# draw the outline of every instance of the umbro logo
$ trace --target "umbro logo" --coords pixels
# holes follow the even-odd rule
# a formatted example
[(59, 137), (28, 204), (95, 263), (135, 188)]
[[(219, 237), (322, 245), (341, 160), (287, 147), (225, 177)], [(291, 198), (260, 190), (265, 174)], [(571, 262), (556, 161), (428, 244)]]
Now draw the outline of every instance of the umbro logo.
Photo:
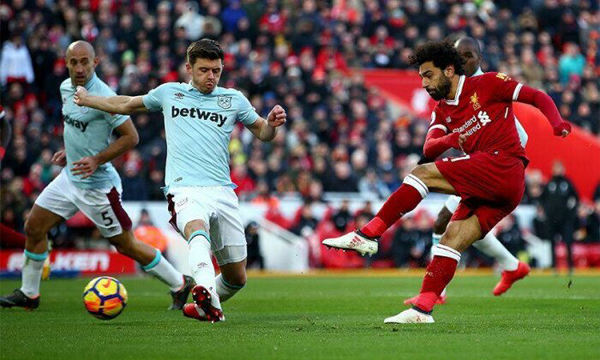
[(449, 117), (448, 115), (445, 119), (447, 123), (450, 123), (451, 121), (450, 115)]
[(184, 98), (184, 94), (180, 92), (179, 93), (175, 93), (175, 95), (174, 93), (175, 99), (180, 100)]

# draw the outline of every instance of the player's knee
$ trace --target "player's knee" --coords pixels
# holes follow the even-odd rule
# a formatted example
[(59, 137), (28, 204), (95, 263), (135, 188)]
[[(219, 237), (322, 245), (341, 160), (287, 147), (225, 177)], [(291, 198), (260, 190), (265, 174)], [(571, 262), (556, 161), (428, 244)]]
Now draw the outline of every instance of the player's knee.
[(36, 221), (30, 218), (25, 222), (25, 226), (24, 228), (28, 243), (29, 242), (38, 242), (44, 240), (47, 231)]
[(459, 227), (457, 226), (453, 226), (453, 224), (449, 224), (446, 229), (441, 239), (440, 244), (452, 247), (456, 246), (457, 242), (461, 241), (460, 240), (460, 234)]
[(245, 286), (245, 285), (247, 281), (247, 276), (245, 270), (241, 270), (227, 276), (226, 280), (229, 284), (241, 287)]

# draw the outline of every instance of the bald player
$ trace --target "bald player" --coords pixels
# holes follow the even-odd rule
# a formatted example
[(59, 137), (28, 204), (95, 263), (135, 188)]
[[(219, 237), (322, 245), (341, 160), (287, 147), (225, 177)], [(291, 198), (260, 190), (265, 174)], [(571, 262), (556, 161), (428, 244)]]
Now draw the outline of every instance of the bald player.
[[(98, 59), (92, 46), (85, 41), (77, 41), (69, 45), (66, 54), (66, 64), (70, 78), (61, 83), (60, 90), (63, 104), (64, 134), (65, 150), (58, 151), (52, 158), (53, 163), (64, 167), (61, 173), (44, 189), (35, 202), (25, 225), (26, 240), (22, 273), (22, 287), (11, 294), (0, 298), (0, 307), (23, 307), (31, 310), (40, 306), (40, 281), (43, 265), (48, 256), (47, 234), (50, 229), (70, 218), (79, 210), (95, 223), (100, 232), (119, 252), (139, 262), (144, 270), (154, 275), (169, 286), (173, 302), (170, 309), (181, 309), (186, 302), (191, 289), (195, 284), (192, 278), (181, 274), (155, 249), (135, 239), (131, 231), (131, 221), (122, 207), (121, 200), (122, 187), (120, 177), (110, 161), (136, 146), (138, 142), (138, 134), (130, 118), (76, 105), (72, 100), (78, 86), (85, 87), (89, 92), (101, 96), (115, 96), (114, 92), (94, 74)], [(111, 135), (114, 130), (121, 136), (111, 143)]]
[[(513, 283), (525, 277), (529, 273), (530, 269), (528, 265), (520, 261), (508, 251), (498, 239), (494, 236), (493, 232), (489, 232), (484, 238), (474, 243), (473, 246), (486, 255), (495, 259), (502, 270), (502, 277), (500, 281), (493, 290), (493, 294), (497, 296), (501, 295), (511, 287)], [(455, 42), (455, 47), (458, 51), (460, 55), (465, 61), (464, 67), (466, 76), (471, 77), (482, 75), (483, 71), (481, 69), (482, 55), (480, 46), (478, 41), (470, 37), (463, 37)], [(433, 227), (432, 245), (438, 244), (460, 202), (461, 198), (454, 195), (450, 195), (444, 206), (440, 211)], [(515, 122), (521, 145), (525, 148), (528, 137), (524, 129), (515, 117)], [(438, 303), (445, 303), (446, 291), (445, 289), (442, 295), (438, 300)], [(412, 299), (408, 299), (405, 303), (409, 303)]]

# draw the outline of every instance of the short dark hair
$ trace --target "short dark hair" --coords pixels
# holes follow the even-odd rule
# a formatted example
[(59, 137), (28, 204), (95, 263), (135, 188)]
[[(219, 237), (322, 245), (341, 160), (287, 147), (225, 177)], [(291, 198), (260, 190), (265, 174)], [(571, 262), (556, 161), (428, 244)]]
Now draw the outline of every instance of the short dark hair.
[(465, 61), (451, 43), (447, 41), (430, 41), (418, 46), (415, 50), (415, 54), (409, 57), (410, 64), (417, 67), (428, 61), (433, 61), (434, 66), (443, 70), (449, 65), (453, 65), (455, 73), (460, 75), (464, 75), (464, 67)]
[(187, 60), (192, 66), (198, 58), (203, 59), (215, 60), (219, 59), (224, 60), (224, 53), (218, 42), (209, 38), (205, 38), (194, 42), (188, 47), (187, 52)]

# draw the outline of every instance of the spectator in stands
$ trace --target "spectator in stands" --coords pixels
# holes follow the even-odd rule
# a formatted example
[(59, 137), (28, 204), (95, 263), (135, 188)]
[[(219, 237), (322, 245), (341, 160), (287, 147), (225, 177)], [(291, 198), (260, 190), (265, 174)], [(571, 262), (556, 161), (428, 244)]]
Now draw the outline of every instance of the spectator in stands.
[(260, 250), (259, 231), (258, 224), (255, 222), (249, 222), (245, 229), (245, 233), (247, 244), (247, 268), (258, 268), (262, 270), (265, 266), (263, 257)]
[(345, 199), (342, 203), (339, 209), (333, 214), (332, 219), (334, 225), (336, 229), (342, 232), (346, 229), (347, 225), (353, 221), (353, 217), (349, 209), (349, 201)]
[(290, 231), (295, 234), (302, 237), (306, 238), (312, 234), (316, 228), (318, 224), (318, 220), (314, 215), (313, 210), (312, 203), (309, 202), (305, 202), (299, 211), (300, 213), (300, 217), (295, 225)]
[(583, 75), (583, 71), (585, 67), (586, 62), (584, 57), (581, 53), (577, 44), (573, 43), (567, 43), (565, 46), (565, 53), (560, 57), (558, 67), (559, 65), (560, 80), (563, 85), (571, 81), (572, 77), (575, 76), (579, 78)]
[[(600, 206), (593, 207), (581, 202), (577, 210), (577, 216), (574, 237), (574, 241), (589, 243), (596, 243), (600, 242), (600, 219), (598, 210)], [(600, 204), (598, 200), (597, 204)]]
[(386, 199), (390, 195), (390, 191), (387, 185), (380, 179), (378, 177), (376, 173), (373, 169), (369, 169), (364, 177), (360, 179), (358, 185), (359, 191), (363, 197), (369, 198), (380, 199)]
[(579, 200), (578, 194), (571, 181), (566, 177), (564, 165), (559, 161), (555, 161), (552, 172), (553, 176), (547, 184), (541, 198), (547, 220), (548, 235), (552, 245), (552, 264), (556, 269), (556, 256), (555, 252), (558, 236), (567, 248), (567, 256), (569, 271), (572, 271), (573, 263), (572, 246), (576, 211)]
[(23, 38), (19, 32), (16, 31), (11, 34), (11, 40), (4, 42), (0, 62), (0, 82), (3, 87), (14, 82), (18, 82), (30, 84), (34, 82), (34, 72), (30, 54), (24, 42)]
[(431, 223), (427, 229), (420, 223), (421, 219), (417, 219), (415, 215), (407, 218), (402, 219), (401, 225), (394, 235), (392, 246), (392, 256), (396, 267), (424, 267), (426, 263), (428, 251), (427, 250), (431, 240)]
[(167, 249), (168, 245), (168, 241), (166, 236), (162, 232), (159, 228), (154, 225), (149, 213), (146, 209), (142, 209), (140, 214), (140, 218), (138, 224), (134, 230), (134, 236), (139, 240), (159, 250), (164, 255)]
[(525, 243), (522, 236), (521, 230), (516, 220), (512, 214), (503, 219), (497, 226), (497, 231), (496, 236), (505, 247), (510, 252), (517, 257), (521, 258), (519, 256), (525, 249)]

